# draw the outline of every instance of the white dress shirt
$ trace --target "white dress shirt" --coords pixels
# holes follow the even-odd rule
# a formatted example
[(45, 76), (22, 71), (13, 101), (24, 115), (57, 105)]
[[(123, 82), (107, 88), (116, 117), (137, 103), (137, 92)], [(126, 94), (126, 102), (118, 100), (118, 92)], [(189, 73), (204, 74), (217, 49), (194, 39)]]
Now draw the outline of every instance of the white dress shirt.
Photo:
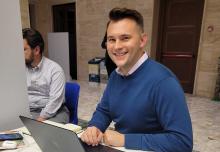
[(38, 66), (33, 68), (29, 67), (26, 68), (27, 82), (28, 95), (30, 110), (33, 111), (40, 110), (40, 116), (47, 119), (54, 116), (64, 102), (65, 90), (65, 76), (63, 70), (60, 65), (59, 65), (55, 62), (43, 56), (41, 62), (37, 65)]
[(146, 52), (144, 52), (144, 54), (142, 56), (135, 64), (129, 71), (129, 72), (125, 75), (122, 73), (120, 71), (119, 67), (116, 68), (116, 72), (121, 75), (124, 76), (126, 76), (130, 75), (136, 71), (148, 58), (148, 56)]

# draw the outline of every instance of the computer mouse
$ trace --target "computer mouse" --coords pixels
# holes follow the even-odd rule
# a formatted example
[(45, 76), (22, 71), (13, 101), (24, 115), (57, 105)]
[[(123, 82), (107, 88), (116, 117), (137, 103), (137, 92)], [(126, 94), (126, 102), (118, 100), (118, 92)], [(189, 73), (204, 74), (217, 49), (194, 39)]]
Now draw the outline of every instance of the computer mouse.
[(5, 140), (7, 141), (3, 141), (2, 146), (3, 148), (8, 149), (13, 149), (17, 148), (17, 142), (15, 141)]

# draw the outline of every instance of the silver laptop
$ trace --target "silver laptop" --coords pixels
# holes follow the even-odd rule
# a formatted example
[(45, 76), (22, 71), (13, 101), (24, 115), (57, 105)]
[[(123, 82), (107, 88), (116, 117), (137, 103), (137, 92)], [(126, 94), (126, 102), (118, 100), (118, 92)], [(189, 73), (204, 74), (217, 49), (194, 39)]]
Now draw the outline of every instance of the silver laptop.
[(94, 146), (89, 146), (81, 141), (78, 137), (76, 133), (65, 129), (48, 124), (29, 118), (23, 116), (19, 116), (21, 120), (26, 127), (29, 131), (34, 139), (43, 152), (120, 152), (122, 151), (107, 146), (101, 145), (93, 147)]

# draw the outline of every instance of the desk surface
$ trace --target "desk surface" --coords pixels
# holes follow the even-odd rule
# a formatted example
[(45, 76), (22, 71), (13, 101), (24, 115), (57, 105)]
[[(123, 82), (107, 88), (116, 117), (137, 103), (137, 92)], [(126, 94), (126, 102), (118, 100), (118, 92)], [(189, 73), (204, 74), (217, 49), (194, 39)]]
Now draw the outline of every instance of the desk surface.
[[(33, 138), (34, 137), (32, 137), (29, 135), (23, 134), (24, 139), (23, 137), (24, 146), (22, 146), (19, 148), (12, 150), (4, 150), (1, 152), (42, 152), (41, 150)], [(130, 150), (126, 149), (123, 147), (114, 147), (114, 148), (127, 152), (142, 152), (144, 151), (136, 150)], [(15, 130), (18, 130), (16, 131), (22, 130), (23, 132), (24, 128), (20, 128)]]

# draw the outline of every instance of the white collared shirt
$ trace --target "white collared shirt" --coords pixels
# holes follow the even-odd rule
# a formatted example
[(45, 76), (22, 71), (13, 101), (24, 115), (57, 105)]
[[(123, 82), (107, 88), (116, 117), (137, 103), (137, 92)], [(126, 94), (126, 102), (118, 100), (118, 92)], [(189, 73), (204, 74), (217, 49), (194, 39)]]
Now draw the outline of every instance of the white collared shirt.
[(148, 58), (148, 56), (146, 52), (144, 52), (144, 53), (141, 57), (129, 71), (126, 75), (125, 75), (122, 73), (120, 71), (119, 67), (116, 68), (116, 72), (121, 75), (124, 76), (126, 76), (130, 75), (136, 71)]
[(51, 60), (43, 56), (40, 62), (37, 66), (33, 68), (29, 67), (26, 67), (27, 85), (30, 110), (33, 111), (37, 109), (42, 109), (42, 110), (40, 114), (43, 118), (49, 118), (55, 115), (57, 111), (61, 106), (64, 101), (65, 85), (65, 76), (62, 68), (58, 64)]

